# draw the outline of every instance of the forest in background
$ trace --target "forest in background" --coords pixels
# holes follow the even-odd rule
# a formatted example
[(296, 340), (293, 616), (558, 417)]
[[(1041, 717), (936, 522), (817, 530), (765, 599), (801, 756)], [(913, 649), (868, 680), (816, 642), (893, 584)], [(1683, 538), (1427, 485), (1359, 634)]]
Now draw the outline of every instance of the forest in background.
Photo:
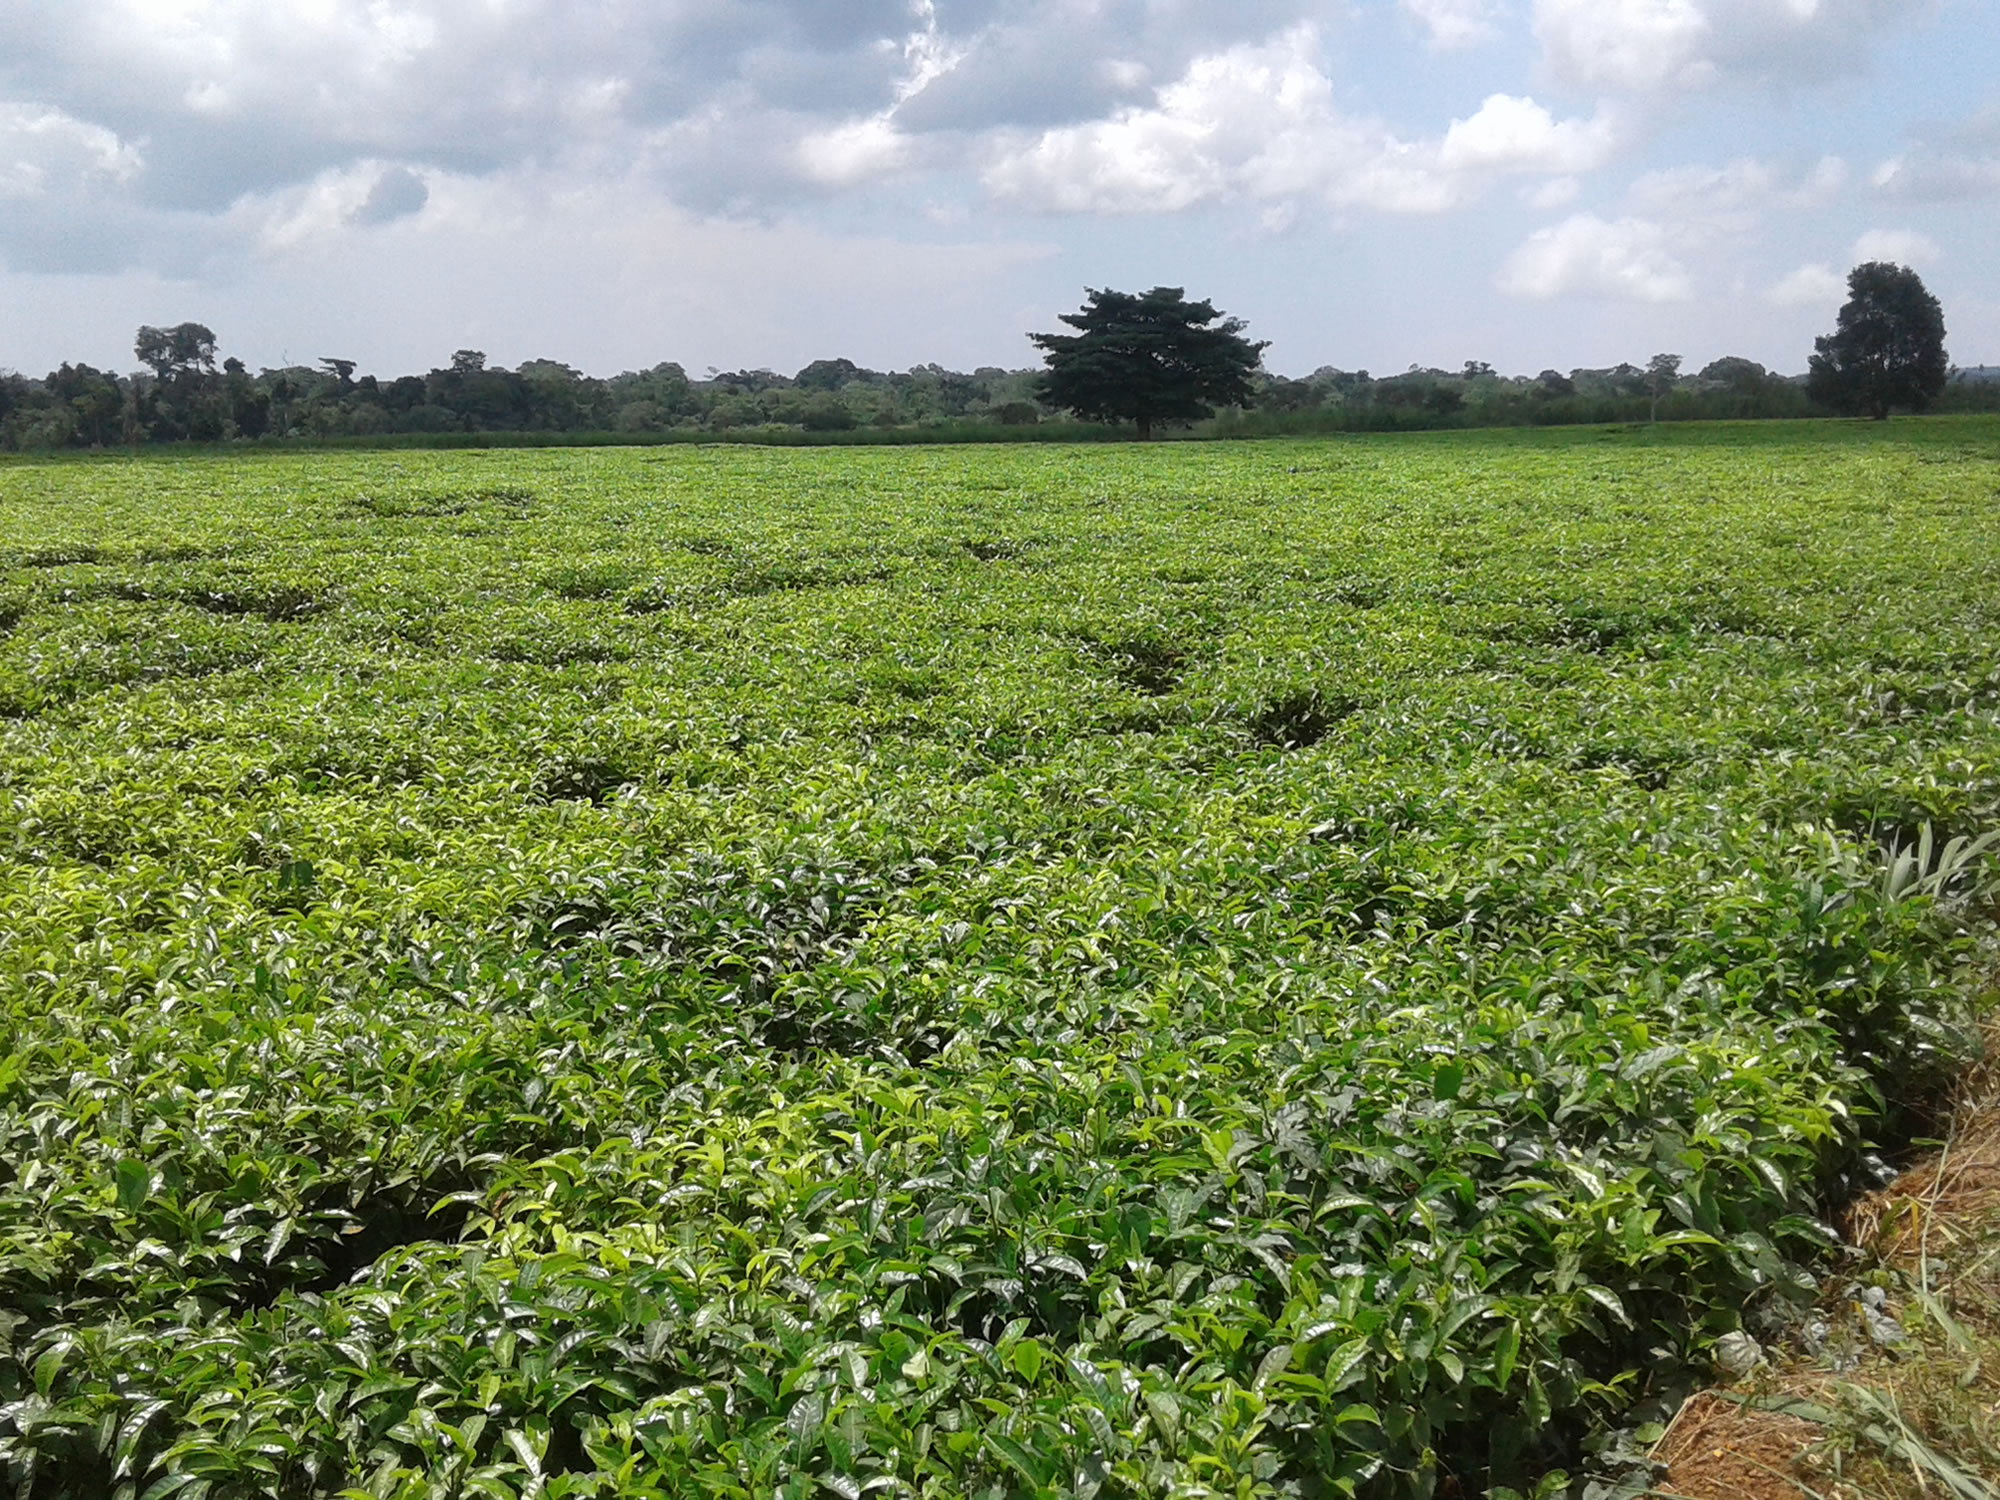
[[(123, 374), (69, 362), (40, 379), (0, 371), (0, 450), (39, 451), (177, 442), (392, 440), (440, 443), (515, 435), (538, 441), (701, 439), (836, 441), (1080, 436), (1084, 430), (1035, 399), (1039, 369), (952, 371), (932, 363), (896, 373), (866, 369), (847, 359), (817, 360), (790, 376), (764, 369), (690, 375), (676, 362), (600, 379), (555, 360), (537, 359), (506, 370), (473, 349), (424, 374), (380, 379), (344, 359), (252, 372), (237, 358), (218, 359), (215, 335), (200, 324), (141, 329), (136, 350), (146, 369)], [(1792, 418), (1827, 414), (1808, 398), (1804, 376), (1774, 372), (1747, 358), (1726, 357), (1672, 379), (1663, 392), (1638, 365), (1509, 376), (1475, 360), (1456, 370), (1417, 368), (1384, 377), (1327, 366), (1302, 379), (1260, 374), (1253, 405), (1223, 412), (1194, 431), (1221, 436), (1688, 420)], [(2000, 411), (2000, 367), (1956, 370), (1935, 411)]]

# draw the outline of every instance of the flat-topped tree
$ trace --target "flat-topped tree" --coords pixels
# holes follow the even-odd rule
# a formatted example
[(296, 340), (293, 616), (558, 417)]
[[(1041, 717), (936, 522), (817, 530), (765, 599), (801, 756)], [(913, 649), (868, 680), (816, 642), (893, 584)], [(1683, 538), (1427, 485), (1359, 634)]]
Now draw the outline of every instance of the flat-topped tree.
[(1150, 439), (1155, 422), (1189, 422), (1210, 416), (1214, 405), (1248, 405), (1254, 396), (1251, 379), (1268, 344), (1242, 338), (1243, 321), (1224, 317), (1207, 301), (1188, 303), (1181, 288), (1157, 287), (1141, 295), (1089, 288), (1083, 309), (1060, 317), (1076, 334), (1029, 334), (1030, 341), (1043, 351), (1048, 368), (1035, 392), (1043, 403), (1069, 411), (1086, 420), (1135, 422), (1142, 439)]
[(217, 336), (203, 324), (185, 322), (170, 328), (143, 326), (137, 331), (134, 349), (136, 357), (151, 369), (156, 379), (165, 384), (215, 373)]
[(172, 327), (142, 326), (136, 331), (134, 355), (153, 372), (155, 388), (144, 393), (134, 410), (154, 438), (214, 440), (225, 436), (227, 415), (216, 396), (216, 335), (204, 325), (188, 321)]

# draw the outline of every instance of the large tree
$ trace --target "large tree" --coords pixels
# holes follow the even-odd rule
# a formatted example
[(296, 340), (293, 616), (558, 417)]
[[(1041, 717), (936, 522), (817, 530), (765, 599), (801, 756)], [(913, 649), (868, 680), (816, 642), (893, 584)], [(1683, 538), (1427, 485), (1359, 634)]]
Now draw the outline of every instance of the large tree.
[(216, 335), (204, 325), (188, 322), (169, 328), (142, 326), (135, 337), (135, 356), (150, 368), (161, 383), (214, 374), (216, 366)]
[(1915, 270), (1879, 260), (1859, 265), (1849, 274), (1849, 301), (1840, 309), (1834, 334), (1818, 338), (1809, 368), (1808, 390), (1813, 399), (1844, 413), (1886, 419), (1895, 406), (1921, 412), (1944, 389), (1948, 374), (1943, 314), (1938, 300), (1928, 292)]
[(204, 325), (188, 322), (167, 328), (144, 325), (136, 331), (134, 355), (152, 370), (156, 383), (138, 402), (139, 411), (155, 437), (212, 441), (225, 436), (226, 416), (217, 390), (216, 335)]
[(1224, 317), (1207, 301), (1188, 303), (1181, 288), (1157, 287), (1141, 295), (1089, 288), (1084, 308), (1059, 320), (1078, 331), (1072, 334), (1030, 334), (1030, 341), (1043, 351), (1048, 368), (1035, 389), (1039, 400), (1088, 420), (1136, 422), (1142, 439), (1151, 437), (1155, 422), (1193, 421), (1211, 415), (1212, 404), (1246, 406), (1254, 396), (1251, 379), (1268, 344), (1242, 338), (1243, 321)]

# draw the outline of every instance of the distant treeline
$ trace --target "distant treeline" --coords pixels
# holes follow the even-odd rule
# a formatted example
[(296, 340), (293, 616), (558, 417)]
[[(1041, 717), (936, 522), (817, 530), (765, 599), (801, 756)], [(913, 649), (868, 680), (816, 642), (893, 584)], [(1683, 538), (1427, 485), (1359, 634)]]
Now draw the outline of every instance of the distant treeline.
[[(927, 364), (902, 372), (869, 371), (846, 359), (816, 361), (790, 377), (760, 369), (692, 378), (676, 363), (599, 379), (547, 359), (504, 370), (470, 349), (425, 374), (378, 380), (344, 359), (251, 373), (238, 359), (218, 360), (214, 334), (197, 324), (141, 329), (134, 351), (146, 369), (126, 375), (68, 363), (39, 380), (0, 372), (0, 448), (22, 451), (182, 442), (392, 442), (416, 445), (708, 440), (886, 442), (967, 439), (1067, 439), (1118, 434), (1073, 423), (1037, 402), (1038, 371), (984, 367), (966, 374)], [(1254, 406), (1223, 412), (1196, 431), (1221, 436), (1639, 421), (1819, 416), (1800, 377), (1776, 374), (1747, 359), (1725, 357), (1656, 391), (1649, 371), (1633, 365), (1507, 377), (1476, 361), (1456, 371), (1423, 368), (1384, 378), (1326, 367), (1303, 379), (1261, 376)], [(2000, 412), (2000, 369), (1958, 371), (1936, 410)]]
[[(1211, 426), (1216, 435), (1245, 436), (1343, 431), (1388, 431), (1462, 427), (1567, 425), (1659, 421), (1774, 419), (1835, 415), (1809, 398), (1804, 375), (1780, 375), (1747, 358), (1725, 356), (1690, 374), (1676, 374), (1660, 389), (1657, 374), (1628, 363), (1605, 369), (1545, 370), (1533, 377), (1500, 375), (1489, 365), (1471, 361), (1458, 371), (1418, 369), (1383, 379), (1326, 367), (1301, 380), (1267, 377), (1253, 409), (1222, 413)], [(1942, 412), (2000, 412), (2000, 369), (1959, 370), (1932, 410)]]

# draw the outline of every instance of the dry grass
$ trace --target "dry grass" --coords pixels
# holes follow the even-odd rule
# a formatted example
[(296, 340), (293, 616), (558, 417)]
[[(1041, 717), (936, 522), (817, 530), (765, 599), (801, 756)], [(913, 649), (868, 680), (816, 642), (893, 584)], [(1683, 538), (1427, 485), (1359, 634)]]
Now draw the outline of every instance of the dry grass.
[(1864, 1312), (1849, 1300), (1823, 1309), (1835, 1346), (1863, 1352), (1851, 1368), (1830, 1368), (1828, 1359), (1781, 1361), (1728, 1392), (1706, 1391), (1688, 1401), (1653, 1453), (1666, 1468), (1665, 1490), (1699, 1500), (2000, 1500), (2000, 1022), (1988, 1033), (1987, 1058), (1963, 1083), (1943, 1149), (1913, 1165), (1891, 1184), (1849, 1206), (1840, 1225), (1851, 1243), (1870, 1255), (1908, 1342), (1878, 1349), (1866, 1337)]
[(1823, 1430), (1805, 1421), (1760, 1410), (1720, 1392), (1706, 1391), (1690, 1399), (1655, 1449), (1654, 1458), (1667, 1466), (1665, 1488), (1695, 1500), (1811, 1500), (1815, 1492), (1797, 1479), (1799, 1460), (1821, 1440)]
[(1972, 1076), (1943, 1150), (1912, 1167), (1886, 1188), (1851, 1205), (1841, 1225), (1851, 1243), (1873, 1252), (1884, 1265), (1919, 1279), (1920, 1284), (1974, 1293), (1982, 1276), (1987, 1294), (2000, 1290), (1991, 1284), (2000, 1252), (1991, 1232), (2000, 1214), (2000, 1027), (1989, 1033), (1988, 1058)]

